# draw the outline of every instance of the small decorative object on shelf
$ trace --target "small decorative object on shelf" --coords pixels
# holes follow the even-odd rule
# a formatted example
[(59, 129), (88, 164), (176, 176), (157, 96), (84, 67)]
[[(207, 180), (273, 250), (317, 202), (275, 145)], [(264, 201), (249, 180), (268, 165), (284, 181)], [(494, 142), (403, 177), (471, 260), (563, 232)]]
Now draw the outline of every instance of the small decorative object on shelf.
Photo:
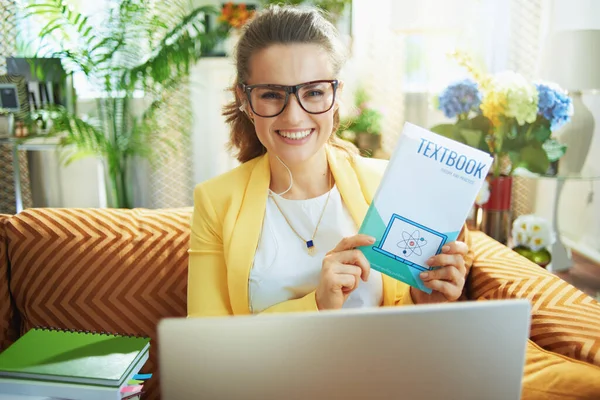
[(0, 106), (0, 136), (12, 136), (14, 133), (14, 114), (9, 111), (4, 109)]
[(512, 178), (516, 169), (525, 169), (533, 173), (548, 175), (556, 175), (556, 162), (566, 153), (566, 147), (553, 137), (553, 132), (569, 122), (573, 113), (572, 100), (563, 89), (551, 82), (530, 82), (521, 75), (511, 71), (505, 71), (495, 74), (487, 74), (480, 70), (469, 56), (457, 52), (451, 55), (459, 64), (467, 69), (471, 77), (451, 84), (434, 99), (435, 106), (444, 112), (447, 118), (456, 119), (453, 123), (438, 124), (430, 129), (434, 132), (490, 153), (495, 161), (488, 178), (490, 185), (490, 199), (477, 209), (478, 228), (495, 239), (506, 244), (510, 236), (512, 192)]
[(556, 240), (556, 236), (547, 220), (535, 215), (529, 214), (518, 217), (513, 223), (512, 230), (513, 250), (544, 268), (551, 262), (552, 257), (548, 249)]

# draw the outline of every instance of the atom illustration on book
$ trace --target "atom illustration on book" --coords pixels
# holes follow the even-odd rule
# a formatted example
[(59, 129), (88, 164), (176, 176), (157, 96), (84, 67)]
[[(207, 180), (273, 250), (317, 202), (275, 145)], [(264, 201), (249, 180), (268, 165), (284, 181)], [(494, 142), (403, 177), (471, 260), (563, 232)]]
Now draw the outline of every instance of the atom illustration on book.
[(416, 230), (411, 234), (405, 231), (402, 232), (402, 238), (404, 239), (397, 243), (397, 245), (402, 251), (402, 255), (409, 256), (413, 254), (420, 256), (422, 255), (422, 247), (426, 245), (427, 241), (422, 237), (419, 230)]

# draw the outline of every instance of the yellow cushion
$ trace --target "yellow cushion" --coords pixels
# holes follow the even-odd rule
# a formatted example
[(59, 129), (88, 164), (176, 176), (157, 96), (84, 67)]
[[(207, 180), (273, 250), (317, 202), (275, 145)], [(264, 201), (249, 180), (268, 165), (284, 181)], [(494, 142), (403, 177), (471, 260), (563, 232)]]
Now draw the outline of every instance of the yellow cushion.
[(532, 318), (530, 339), (547, 350), (582, 361), (600, 366), (600, 303), (553, 274), (533, 263), (507, 247), (497, 242), (480, 232), (471, 231), (471, 238), (475, 258), (467, 282), (467, 294), (469, 299), (481, 299), (492, 300), (497, 299), (520, 298), (528, 299), (532, 305)]
[(527, 347), (526, 362), (522, 387), (522, 400), (600, 400), (600, 367), (566, 357), (543, 349), (529, 339)]

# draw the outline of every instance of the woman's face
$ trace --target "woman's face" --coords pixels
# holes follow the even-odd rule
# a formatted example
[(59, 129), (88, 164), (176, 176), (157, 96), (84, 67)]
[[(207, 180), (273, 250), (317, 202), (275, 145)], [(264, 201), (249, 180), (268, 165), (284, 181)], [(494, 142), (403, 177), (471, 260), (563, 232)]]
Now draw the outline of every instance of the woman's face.
[[(338, 105), (334, 104), (327, 112), (319, 114), (310, 114), (300, 105), (296, 96), (290, 93), (284, 111), (273, 117), (262, 117), (256, 114), (271, 115), (278, 112), (284, 104), (285, 91), (266, 88), (252, 89), (251, 99), (254, 110), (248, 105), (247, 110), (254, 119), (257, 136), (270, 154), (279, 156), (288, 165), (307, 162), (323, 148), (333, 130), (333, 114)], [(269, 84), (292, 86), (319, 80), (335, 80), (330, 60), (325, 50), (314, 44), (293, 44), (291, 45), (273, 45), (254, 54), (250, 60), (250, 76), (245, 85)], [(321, 111), (333, 104), (334, 88), (330, 83), (320, 83), (301, 88), (297, 93), (305, 109), (312, 111)], [(247, 99), (245, 93), (240, 93), (243, 102)]]

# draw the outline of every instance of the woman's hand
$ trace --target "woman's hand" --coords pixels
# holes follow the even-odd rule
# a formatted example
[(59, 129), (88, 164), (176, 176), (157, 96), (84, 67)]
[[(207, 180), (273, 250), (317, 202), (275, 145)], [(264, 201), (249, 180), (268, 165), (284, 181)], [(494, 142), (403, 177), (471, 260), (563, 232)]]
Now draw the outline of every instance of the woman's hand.
[(464, 258), (468, 252), (468, 247), (464, 242), (457, 241), (446, 244), (442, 249), (442, 253), (431, 257), (427, 262), (429, 266), (441, 266), (441, 268), (420, 273), (420, 276), (425, 286), (433, 290), (431, 295), (413, 287), (409, 288), (412, 299), (415, 304), (436, 303), (449, 302), (456, 301), (460, 296), (463, 290), (465, 283), (467, 271)]
[(366, 235), (359, 234), (354, 236), (343, 238), (334, 249), (328, 252), (323, 260), (319, 283), (316, 290), (316, 299), (318, 310), (333, 309), (340, 309), (348, 297), (357, 287), (360, 279), (367, 282), (370, 271), (370, 265), (362, 252), (355, 247), (366, 246), (374, 243), (375, 239)]

